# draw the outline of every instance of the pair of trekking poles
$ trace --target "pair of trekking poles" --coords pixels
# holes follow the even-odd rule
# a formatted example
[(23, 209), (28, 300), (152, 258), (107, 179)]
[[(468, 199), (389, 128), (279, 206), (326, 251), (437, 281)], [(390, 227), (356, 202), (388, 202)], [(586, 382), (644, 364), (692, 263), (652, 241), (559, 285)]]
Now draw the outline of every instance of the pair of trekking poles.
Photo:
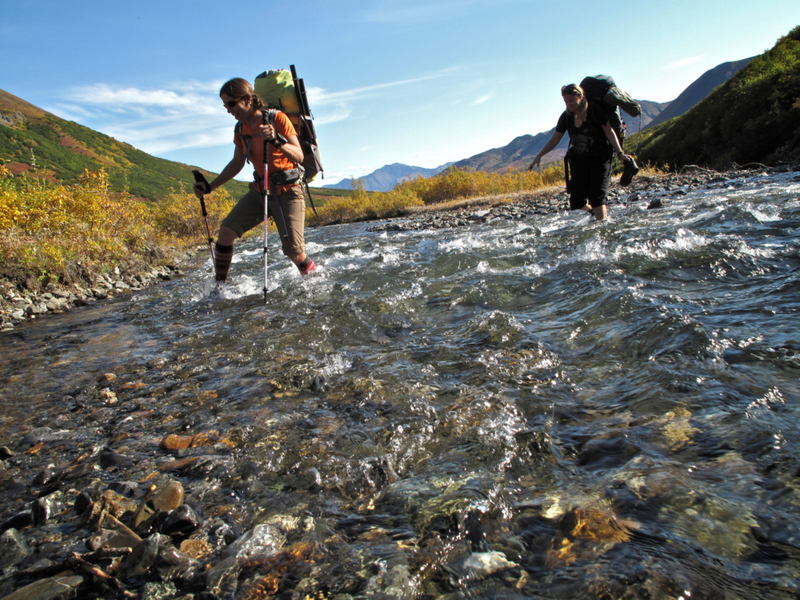
[[(264, 207), (264, 230), (263, 243), (264, 265), (264, 280), (263, 291), (265, 304), (267, 303), (268, 285), (268, 228), (269, 206), (269, 189), (268, 166), (266, 159), (264, 165), (263, 193)], [(215, 264), (215, 255), (213, 243), (213, 237), (210, 230), (207, 211), (203, 195), (200, 199), (202, 215), (204, 219), (208, 237), (208, 242), (212, 260), (212, 268)], [(279, 230), (279, 235), (287, 236), (289, 232), (280, 233), (280, 226), (278, 218), (284, 229), (286, 228), (279, 199), (274, 202), (275, 215), (274, 219)], [(202, 184), (205, 190), (204, 194), (210, 192), (210, 186), (202, 173), (198, 170), (193, 170), (195, 181)], [(267, 146), (268, 142), (264, 141), (264, 157), (267, 158)]]

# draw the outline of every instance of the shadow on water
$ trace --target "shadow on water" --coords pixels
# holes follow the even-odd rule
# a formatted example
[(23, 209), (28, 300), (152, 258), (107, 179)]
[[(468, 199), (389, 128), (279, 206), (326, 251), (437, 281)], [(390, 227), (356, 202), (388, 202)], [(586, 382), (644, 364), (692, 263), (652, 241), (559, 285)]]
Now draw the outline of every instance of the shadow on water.
[[(229, 528), (233, 539), (261, 524), (279, 525), (289, 550), (311, 543), (314, 549), (284, 584), (298, 597), (485, 598), (795, 598), (800, 591), (798, 374), (799, 368), (797, 185), (788, 180), (746, 181), (732, 194), (697, 190), (669, 201), (661, 212), (631, 208), (600, 224), (566, 213), (446, 230), (378, 235), (362, 225), (309, 229), (309, 250), (319, 265), (319, 276), (304, 281), (274, 249), (270, 254), (269, 298), (264, 305), (260, 240), (245, 241), (238, 250), (225, 299), (206, 300), (208, 257), (184, 277), (126, 298), (58, 315), (2, 335), (2, 434), (17, 455), (6, 465), (0, 487), (17, 491), (50, 463), (65, 472), (106, 446), (126, 459), (71, 481), (73, 493), (119, 481), (146, 483), (162, 473), (183, 483), (186, 501), (209, 527), (194, 535), (208, 541), (210, 523)], [(215, 589), (223, 596), (244, 597), (265, 571), (241, 567)], [(167, 435), (212, 440), (174, 452), (163, 447)], [(0, 504), (6, 519), (20, 508), (8, 494)], [(221, 560), (221, 547), (204, 558), (211, 573)], [(64, 546), (79, 546), (78, 531), (61, 535)]]

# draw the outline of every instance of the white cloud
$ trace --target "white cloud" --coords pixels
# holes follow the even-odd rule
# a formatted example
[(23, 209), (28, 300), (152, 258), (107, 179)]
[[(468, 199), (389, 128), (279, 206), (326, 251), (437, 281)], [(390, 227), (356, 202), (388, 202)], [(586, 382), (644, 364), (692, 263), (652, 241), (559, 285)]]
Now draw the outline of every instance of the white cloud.
[(443, 70), (414, 78), (406, 79), (338, 91), (329, 91), (319, 87), (311, 87), (307, 89), (310, 107), (315, 118), (315, 122), (319, 125), (343, 121), (349, 118), (354, 112), (353, 105), (359, 102), (377, 97), (390, 90), (442, 77), (450, 71)]
[(165, 111), (174, 112), (189, 110), (194, 114), (224, 114), (224, 109), (220, 103), (215, 86), (195, 84), (188, 86), (188, 91), (180, 84), (179, 90), (165, 89), (144, 90), (132, 87), (113, 87), (107, 84), (97, 84), (73, 88), (66, 95), (67, 99), (80, 104), (98, 106), (107, 111), (116, 112), (133, 111), (143, 113), (155, 108)]
[(677, 60), (670, 63), (661, 68), (664, 70), (676, 70), (690, 65), (695, 64), (705, 59), (705, 55), (701, 55)]
[(492, 98), (493, 94), (488, 94), (481, 96), (473, 101), (473, 105), (479, 105), (483, 104)]
[(223, 82), (193, 82), (179, 82), (173, 86), (154, 89), (114, 86), (105, 83), (76, 87), (68, 91), (63, 98), (68, 101), (51, 112), (77, 121), (153, 155), (161, 155), (179, 150), (225, 146), (231, 143), (234, 124), (219, 100), (218, 91)]
[(314, 87), (307, 90), (311, 107), (328, 103), (351, 102), (373, 97), (384, 90), (426, 81), (440, 77), (444, 74), (444, 70), (419, 77), (361, 87), (352, 89), (333, 92), (329, 92), (321, 88)]

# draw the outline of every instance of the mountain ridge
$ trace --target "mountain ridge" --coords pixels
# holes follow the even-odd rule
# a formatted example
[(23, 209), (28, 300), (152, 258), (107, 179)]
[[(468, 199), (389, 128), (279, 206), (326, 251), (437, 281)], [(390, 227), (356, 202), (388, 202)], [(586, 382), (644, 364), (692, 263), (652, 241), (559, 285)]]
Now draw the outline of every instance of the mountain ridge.
[[(192, 166), (154, 157), (128, 144), (48, 112), (4, 90), (0, 90), (0, 156), (9, 170), (18, 173), (35, 168), (39, 175), (59, 179), (69, 184), (77, 182), (86, 170), (106, 169), (112, 191), (125, 191), (150, 201), (157, 201), (173, 191), (192, 188)], [(458, 161), (431, 168), (391, 163), (359, 179), (366, 191), (389, 191), (406, 178), (431, 177), (452, 166), (494, 172), (525, 168), (553, 135), (554, 128), (549, 131), (518, 136), (505, 146), (488, 150)], [(673, 101), (665, 103), (642, 101), (642, 116), (635, 118), (625, 116), (629, 135), (685, 113), (752, 60), (748, 58), (724, 63), (704, 73)], [(245, 194), (247, 183), (233, 180), (224, 186), (236, 197)], [(546, 158), (546, 163), (560, 160), (566, 152), (567, 142), (566, 138)], [(347, 190), (352, 188), (352, 178), (346, 178), (335, 184), (321, 186), (316, 189)]]
[[(387, 191), (406, 177), (407, 173), (397, 178), (391, 187), (387, 181), (386, 167), (405, 167), (408, 172), (415, 171), (427, 177), (426, 172), (438, 173), (449, 167), (464, 168), (497, 173), (505, 172), (509, 169), (527, 168), (535, 156), (547, 143), (555, 131), (555, 126), (548, 131), (532, 134), (524, 134), (513, 139), (505, 146), (490, 149), (467, 158), (432, 169), (427, 169), (395, 163), (380, 168), (366, 176), (360, 178), (366, 191)], [(753, 60), (753, 57), (735, 61), (725, 62), (707, 71), (686, 88), (675, 100), (661, 103), (645, 100), (638, 100), (642, 108), (642, 113), (638, 118), (623, 114), (627, 129), (626, 138), (652, 126), (685, 113)], [(546, 164), (563, 159), (568, 145), (568, 139), (566, 135), (556, 148), (543, 159), (542, 164)], [(332, 184), (324, 187), (348, 189), (352, 186), (352, 178), (342, 179), (338, 184)], [(380, 182), (380, 186), (372, 184), (376, 180)], [(636, 149), (626, 147), (627, 152)]]
[(684, 114), (706, 97), (715, 89), (730, 79), (737, 72), (749, 64), (755, 57), (723, 63), (707, 71), (691, 84), (656, 117), (649, 122), (645, 128), (655, 126), (670, 119)]

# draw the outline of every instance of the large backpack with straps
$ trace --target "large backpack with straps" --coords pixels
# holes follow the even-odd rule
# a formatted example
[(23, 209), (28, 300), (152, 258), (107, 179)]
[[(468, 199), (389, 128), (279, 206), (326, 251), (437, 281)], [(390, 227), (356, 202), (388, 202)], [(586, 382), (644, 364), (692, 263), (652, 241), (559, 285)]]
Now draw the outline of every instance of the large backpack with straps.
[(306, 184), (314, 180), (318, 174), (324, 179), (324, 175), (316, 133), (313, 123), (313, 116), (308, 105), (307, 96), (303, 80), (297, 78), (295, 68), (292, 64), (289, 72), (285, 69), (269, 70), (257, 76), (254, 82), (254, 92), (268, 108), (281, 110), (289, 117), (296, 129), (299, 141), (304, 153), (302, 164), (305, 170), (304, 180)]
[(612, 127), (617, 134), (621, 147), (625, 136), (626, 126), (620, 112), (620, 108), (632, 117), (641, 115), (641, 105), (627, 93), (616, 85), (613, 77), (605, 75), (586, 76), (579, 85), (584, 91), (589, 102), (597, 104), (602, 107), (607, 116)]

